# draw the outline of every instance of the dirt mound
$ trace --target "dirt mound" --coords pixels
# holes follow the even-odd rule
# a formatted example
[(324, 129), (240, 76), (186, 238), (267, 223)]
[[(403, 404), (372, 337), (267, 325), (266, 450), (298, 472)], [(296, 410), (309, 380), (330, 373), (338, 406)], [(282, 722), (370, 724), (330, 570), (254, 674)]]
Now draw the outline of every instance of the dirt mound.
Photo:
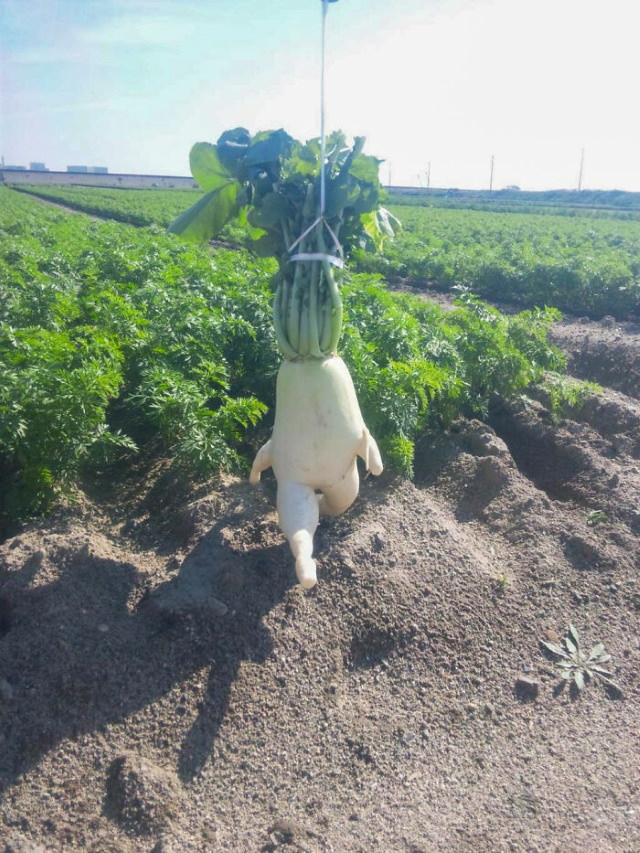
[(640, 324), (629, 322), (619, 322), (610, 316), (598, 322), (577, 318), (567, 319), (555, 327), (551, 335), (553, 342), (567, 352), (569, 359), (569, 369), (576, 377), (596, 382), (634, 397), (640, 399)]
[[(461, 421), (447, 434), (424, 436), (418, 448), (415, 485), (388, 477), (365, 480), (358, 503), (344, 516), (321, 524), (316, 537), (320, 585), (308, 594), (296, 586), (291, 555), (276, 525), (271, 477), (255, 488), (234, 478), (194, 489), (160, 470), (149, 474), (142, 489), (140, 474), (43, 522), (30, 524), (0, 546), (0, 851), (278, 851), (528, 851), (639, 851), (640, 649), (640, 485), (637, 400), (607, 390), (574, 418), (554, 425), (542, 403), (504, 405), (488, 424)], [(594, 677), (579, 694), (540, 641), (558, 642), (571, 623), (589, 648), (601, 640), (613, 659), (606, 665), (617, 688)]]

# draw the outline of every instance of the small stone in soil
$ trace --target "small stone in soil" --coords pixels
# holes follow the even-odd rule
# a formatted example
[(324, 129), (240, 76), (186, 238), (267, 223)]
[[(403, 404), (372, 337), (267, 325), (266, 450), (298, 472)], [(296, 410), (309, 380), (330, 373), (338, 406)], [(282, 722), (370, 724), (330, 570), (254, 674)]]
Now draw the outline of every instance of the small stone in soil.
[(539, 694), (540, 683), (537, 680), (527, 676), (522, 675), (517, 678), (515, 684), (515, 690), (518, 697), (519, 698), (524, 701), (530, 701), (536, 699)]

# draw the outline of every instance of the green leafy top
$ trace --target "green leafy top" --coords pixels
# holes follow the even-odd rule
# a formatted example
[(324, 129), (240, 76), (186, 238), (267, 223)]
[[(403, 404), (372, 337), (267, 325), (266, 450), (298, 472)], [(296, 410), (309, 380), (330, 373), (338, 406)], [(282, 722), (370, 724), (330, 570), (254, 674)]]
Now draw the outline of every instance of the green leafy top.
[[(316, 219), (320, 211), (321, 141), (316, 138), (302, 144), (283, 130), (259, 132), (252, 137), (245, 128), (235, 128), (222, 134), (215, 145), (203, 142), (195, 144), (189, 154), (192, 175), (206, 194), (168, 227), (170, 231), (195, 240), (207, 240), (217, 235), (226, 224), (235, 218), (248, 226), (256, 253), (262, 256), (272, 256), (285, 263), (292, 244)], [(336, 131), (326, 138), (325, 183), (325, 220), (338, 238), (346, 255), (354, 248), (381, 248), (384, 238), (392, 236), (399, 222), (380, 205), (382, 190), (378, 175), (380, 160), (363, 153), (364, 137), (356, 137), (351, 147), (342, 131)]]

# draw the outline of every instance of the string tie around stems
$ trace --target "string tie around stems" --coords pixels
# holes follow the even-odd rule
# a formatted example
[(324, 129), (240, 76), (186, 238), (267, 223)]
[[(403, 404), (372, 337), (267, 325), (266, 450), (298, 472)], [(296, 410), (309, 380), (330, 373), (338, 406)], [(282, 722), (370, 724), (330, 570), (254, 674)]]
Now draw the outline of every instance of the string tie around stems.
[(338, 268), (344, 268), (345, 264), (343, 251), (338, 238), (334, 231), (329, 224), (324, 215), (320, 215), (294, 242), (287, 251), (292, 252), (301, 241), (317, 227), (325, 227), (333, 241), (333, 248), (337, 254), (332, 254), (316, 252), (312, 253), (302, 252), (290, 256), (289, 261), (325, 261)]

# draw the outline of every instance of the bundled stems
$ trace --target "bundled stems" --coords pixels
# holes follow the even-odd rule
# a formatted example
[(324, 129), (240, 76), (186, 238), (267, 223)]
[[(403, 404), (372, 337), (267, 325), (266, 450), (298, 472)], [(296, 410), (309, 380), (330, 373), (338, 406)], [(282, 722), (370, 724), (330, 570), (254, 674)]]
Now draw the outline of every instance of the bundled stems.
[[(336, 351), (342, 328), (343, 308), (334, 270), (328, 259), (325, 257), (322, 262), (324, 277), (328, 290), (329, 302), (331, 306), (330, 321), (330, 330), (328, 350), (332, 354)], [(322, 227), (318, 231), (318, 246), (321, 252), (326, 255), (327, 253)]]
[(286, 360), (293, 360), (298, 357), (298, 353), (291, 345), (287, 334), (283, 324), (283, 318), (287, 318), (290, 288), (286, 287), (282, 277), (278, 284), (273, 304), (273, 308), (274, 330), (278, 344)]
[(322, 358), (323, 354), (320, 349), (320, 326), (319, 322), (320, 318), (319, 306), (320, 289), (319, 289), (321, 273), (319, 264), (316, 261), (311, 268), (311, 279), (309, 297), (309, 333), (310, 355), (316, 358)]
[[(342, 326), (342, 302), (334, 269), (326, 257), (318, 260), (296, 260), (282, 270), (273, 303), (274, 327), (280, 349), (287, 360), (314, 358), (322, 359), (336, 353)], [(324, 223), (320, 221), (314, 232), (301, 241), (299, 248), (301, 254), (313, 251), (326, 256), (327, 250), (323, 232)]]

